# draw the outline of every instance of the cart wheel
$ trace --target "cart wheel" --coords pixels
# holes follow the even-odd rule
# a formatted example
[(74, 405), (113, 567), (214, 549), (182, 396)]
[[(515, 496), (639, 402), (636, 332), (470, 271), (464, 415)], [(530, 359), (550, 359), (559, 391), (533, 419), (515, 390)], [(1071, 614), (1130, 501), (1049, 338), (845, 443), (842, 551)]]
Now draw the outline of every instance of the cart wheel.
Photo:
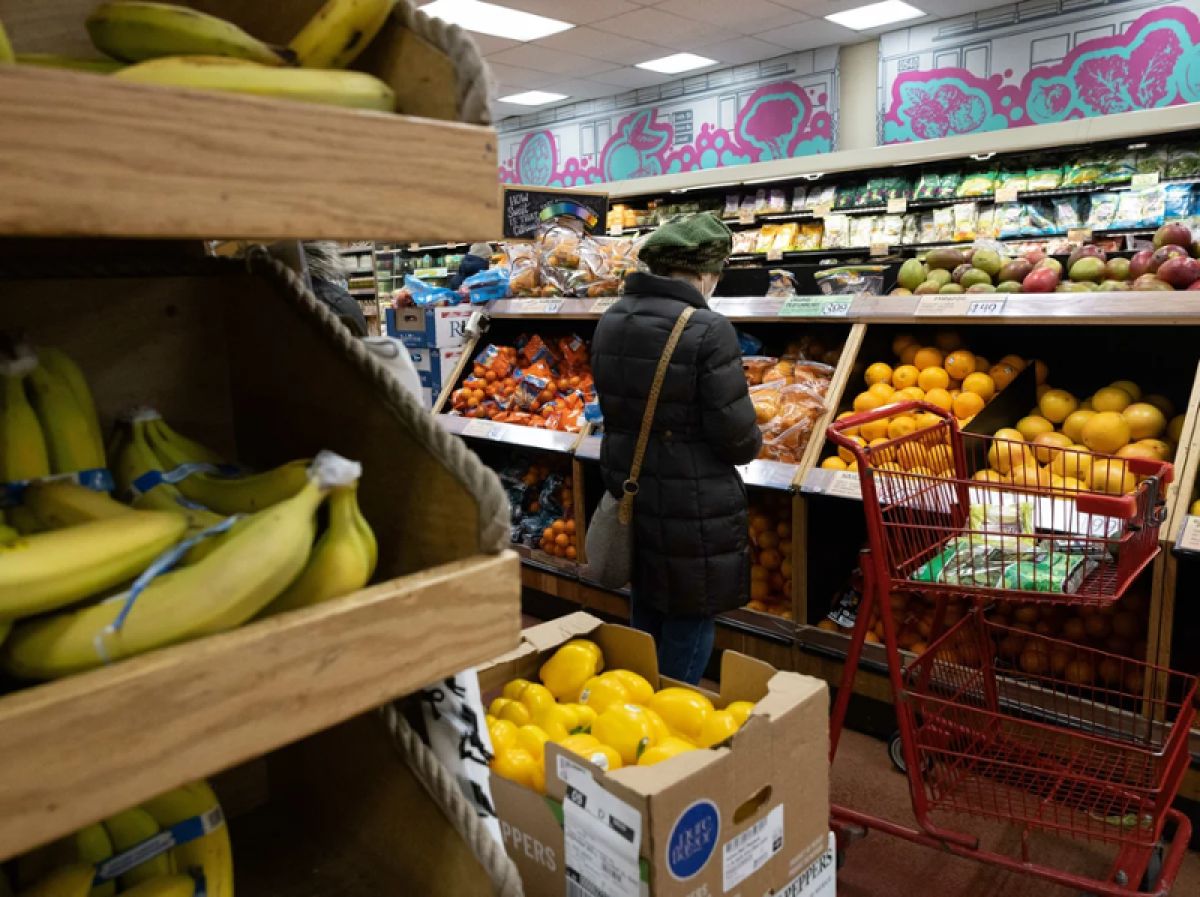
[(907, 767), (904, 755), (901, 734), (899, 729), (890, 736), (887, 749), (889, 757), (892, 763), (897, 770), (902, 773), (907, 773)]
[(1163, 843), (1159, 843), (1152, 850), (1145, 873), (1139, 886), (1139, 891), (1148, 892), (1155, 890), (1162, 872), (1164, 849)]

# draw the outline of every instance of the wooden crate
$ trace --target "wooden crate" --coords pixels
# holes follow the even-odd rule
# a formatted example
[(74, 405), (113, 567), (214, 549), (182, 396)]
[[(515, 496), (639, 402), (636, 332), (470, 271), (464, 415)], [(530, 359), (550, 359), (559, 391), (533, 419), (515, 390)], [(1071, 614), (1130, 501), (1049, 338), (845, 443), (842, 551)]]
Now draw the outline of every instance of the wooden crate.
[(456, 440), (440, 432), (414, 399), (398, 409), (372, 378), (372, 363), (357, 342), (338, 343), (329, 313), (237, 262), (207, 259), (180, 276), (8, 280), (0, 293), (0, 331), (25, 330), (35, 342), (58, 346), (76, 358), (90, 379), (106, 431), (117, 413), (134, 405), (154, 405), (182, 431), (252, 465), (268, 466), (328, 448), (364, 463), (359, 501), (379, 540), (378, 584), (348, 598), (0, 697), (0, 860), (197, 776), (206, 775), (316, 731), (512, 648), (519, 636), (519, 577), (516, 556), (499, 552), (507, 543), (507, 505), (498, 481)]

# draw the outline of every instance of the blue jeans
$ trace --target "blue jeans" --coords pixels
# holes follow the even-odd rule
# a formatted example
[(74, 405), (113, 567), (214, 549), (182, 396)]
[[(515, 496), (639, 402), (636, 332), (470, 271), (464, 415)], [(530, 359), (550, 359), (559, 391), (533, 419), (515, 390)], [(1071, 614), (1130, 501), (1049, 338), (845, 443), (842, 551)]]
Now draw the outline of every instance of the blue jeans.
[(635, 593), (631, 598), (631, 627), (652, 634), (658, 648), (659, 674), (692, 684), (698, 684), (705, 670), (712, 651), (715, 635), (715, 625), (713, 617), (669, 616), (638, 600)]

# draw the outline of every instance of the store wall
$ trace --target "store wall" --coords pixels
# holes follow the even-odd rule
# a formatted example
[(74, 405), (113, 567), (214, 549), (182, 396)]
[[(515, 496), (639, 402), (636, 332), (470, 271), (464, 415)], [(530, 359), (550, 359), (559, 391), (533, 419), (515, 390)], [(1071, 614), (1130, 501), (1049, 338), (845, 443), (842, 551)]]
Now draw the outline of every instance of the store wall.
[(501, 181), (537, 185), (576, 186), (829, 152), (834, 147), (838, 110), (838, 49), (830, 47), (701, 74), (600, 100), (582, 102), (505, 120), (499, 126)]
[(879, 65), (879, 40), (871, 40), (858, 44), (842, 47), (839, 57), (839, 91), (838, 150), (847, 150), (869, 148), (877, 145), (878, 125), (876, 95)]
[(1200, 0), (1177, 0), (1167, 3), (1145, 0), (1034, 0), (891, 32), (880, 37), (878, 99), (881, 143), (894, 143), (1020, 127), (1200, 101)]

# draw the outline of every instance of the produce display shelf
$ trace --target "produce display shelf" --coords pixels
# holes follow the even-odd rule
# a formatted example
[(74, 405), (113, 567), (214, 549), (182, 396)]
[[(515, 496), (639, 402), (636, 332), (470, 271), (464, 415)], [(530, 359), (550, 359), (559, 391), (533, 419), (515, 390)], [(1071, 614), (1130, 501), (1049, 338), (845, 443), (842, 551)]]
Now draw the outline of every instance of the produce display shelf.
[(430, 239), (450, 231), (481, 239), (496, 235), (500, 212), (495, 133), (488, 127), (266, 98), (138, 84), (87, 73), (22, 66), (0, 68), (0, 114), (8, 137), (0, 143), (0, 236), (44, 236), (279, 239), (372, 239), (405, 241)]
[(0, 754), (7, 760), (0, 772), (0, 861), (189, 781), (204, 777), (331, 726), (444, 677), (517, 647), (520, 597), (517, 554), (508, 551), (496, 556), (475, 556), (381, 583), (336, 601), (256, 622), (235, 630), (143, 655), (108, 667), (19, 691), (0, 698)]
[[(737, 468), (745, 484), (749, 486), (787, 491), (792, 490), (795, 486), (801, 469), (800, 465), (764, 459), (757, 459)], [(597, 434), (589, 434), (581, 439), (573, 452), (577, 459), (592, 461), (598, 461), (602, 436)]]
[(484, 439), (490, 441), (569, 454), (573, 453), (581, 434), (554, 430), (548, 430), (507, 423), (499, 423), (484, 419), (474, 419), (446, 413), (437, 415), (438, 422), (446, 431), (463, 437)]

